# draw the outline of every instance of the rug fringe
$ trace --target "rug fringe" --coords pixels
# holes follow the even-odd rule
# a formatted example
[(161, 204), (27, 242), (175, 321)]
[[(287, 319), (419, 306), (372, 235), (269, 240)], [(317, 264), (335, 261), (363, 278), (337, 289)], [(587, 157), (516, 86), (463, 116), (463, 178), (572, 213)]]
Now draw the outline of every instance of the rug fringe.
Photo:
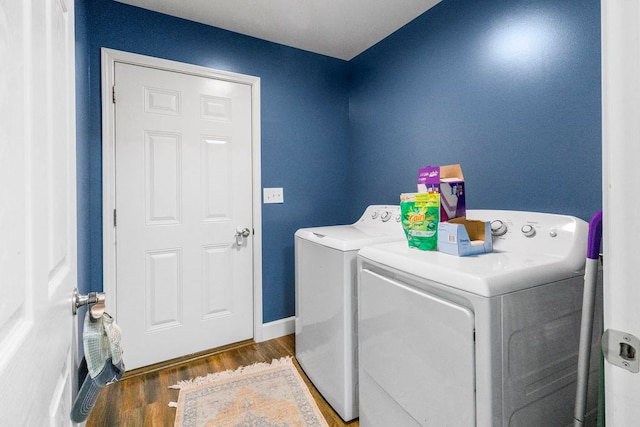
[(235, 370), (230, 369), (225, 371), (209, 374), (205, 376), (201, 376), (188, 380), (184, 380), (180, 381), (176, 384), (169, 386), (170, 389), (181, 389), (186, 387), (204, 384), (213, 381), (234, 376), (234, 375), (250, 373), (271, 367), (271, 368), (289, 365), (293, 364), (291, 356), (286, 356), (279, 359), (273, 359), (271, 363), (261, 362), (246, 366), (241, 367)]

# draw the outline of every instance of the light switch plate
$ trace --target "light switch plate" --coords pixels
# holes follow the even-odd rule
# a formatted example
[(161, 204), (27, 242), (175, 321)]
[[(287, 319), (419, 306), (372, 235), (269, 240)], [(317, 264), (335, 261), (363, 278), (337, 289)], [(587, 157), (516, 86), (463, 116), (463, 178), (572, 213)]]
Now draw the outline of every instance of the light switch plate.
[(283, 188), (263, 188), (263, 203), (266, 204), (284, 203)]

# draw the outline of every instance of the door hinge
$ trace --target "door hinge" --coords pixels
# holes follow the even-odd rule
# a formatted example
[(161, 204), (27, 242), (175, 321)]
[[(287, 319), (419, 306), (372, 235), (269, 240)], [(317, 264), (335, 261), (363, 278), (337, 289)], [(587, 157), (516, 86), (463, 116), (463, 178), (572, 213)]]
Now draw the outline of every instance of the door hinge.
[(117, 213), (115, 208), (113, 211), (113, 226), (116, 227), (117, 225)]
[(116, 102), (115, 87), (115, 86), (114, 84), (112, 87), (112, 101), (115, 105)]

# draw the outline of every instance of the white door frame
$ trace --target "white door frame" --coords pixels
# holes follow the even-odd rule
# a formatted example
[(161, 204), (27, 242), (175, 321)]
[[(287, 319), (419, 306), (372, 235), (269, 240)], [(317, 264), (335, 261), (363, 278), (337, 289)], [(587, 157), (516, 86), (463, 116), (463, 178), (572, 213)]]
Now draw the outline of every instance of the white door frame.
[[(637, 119), (640, 112), (640, 7), (637, 1), (602, 0), (602, 87), (603, 225), (604, 273), (604, 328), (640, 337), (640, 313), (637, 308), (640, 297), (637, 275), (637, 237), (640, 233), (640, 225), (637, 214), (640, 204), (637, 190), (640, 185), (640, 173), (637, 166), (637, 159), (640, 154), (640, 124)], [(640, 390), (640, 373), (632, 373), (607, 361), (605, 365), (605, 405), (607, 426), (637, 425), (640, 414), (640, 408), (637, 403)]]
[(115, 228), (113, 224), (113, 214), (115, 207), (115, 109), (112, 100), (112, 88), (114, 84), (114, 66), (116, 61), (136, 65), (244, 84), (251, 85), (252, 119), (252, 172), (253, 176), (252, 205), (254, 234), (253, 239), (253, 307), (254, 318), (253, 335), (255, 342), (263, 341), (262, 308), (262, 273), (261, 208), (261, 157), (260, 106), (260, 78), (252, 76), (217, 70), (200, 66), (104, 48), (101, 48), (102, 91), (102, 184), (103, 206), (103, 288), (107, 296), (106, 301), (108, 311), (117, 319), (117, 309)]

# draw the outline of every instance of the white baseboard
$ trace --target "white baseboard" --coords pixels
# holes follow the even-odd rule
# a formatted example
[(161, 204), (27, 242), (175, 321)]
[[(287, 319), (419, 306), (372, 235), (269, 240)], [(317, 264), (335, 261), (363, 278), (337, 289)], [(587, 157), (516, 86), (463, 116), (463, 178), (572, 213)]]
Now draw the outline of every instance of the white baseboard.
[(262, 332), (261, 337), (255, 337), (257, 342), (265, 341), (291, 334), (295, 333), (295, 315), (290, 317), (262, 324)]

